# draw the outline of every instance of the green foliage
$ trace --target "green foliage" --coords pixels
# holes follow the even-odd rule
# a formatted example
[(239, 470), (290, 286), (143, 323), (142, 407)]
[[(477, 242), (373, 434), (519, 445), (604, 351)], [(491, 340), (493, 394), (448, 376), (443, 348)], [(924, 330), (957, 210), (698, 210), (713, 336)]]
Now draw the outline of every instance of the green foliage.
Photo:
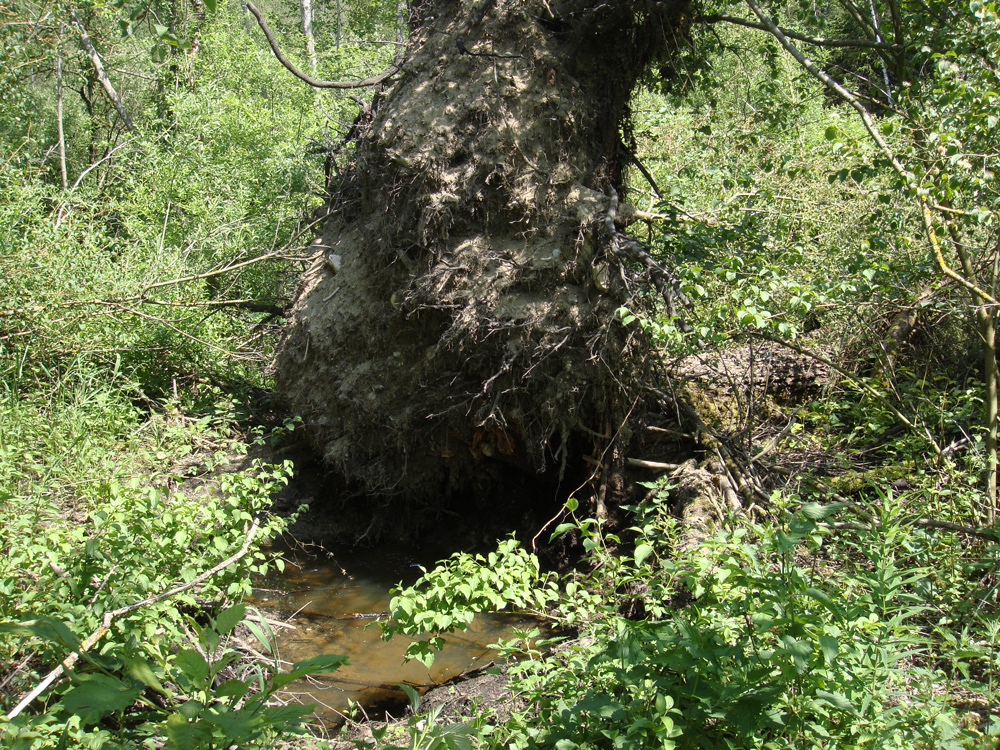
[(417, 658), (428, 667), (434, 662), (434, 649), (440, 650), (444, 643), (440, 634), (466, 628), (477, 613), (502, 610), (510, 606), (525, 611), (543, 611), (554, 594), (554, 585), (541, 575), (537, 558), (521, 548), (513, 538), (501, 542), (496, 551), (484, 556), (458, 553), (430, 572), (426, 572), (412, 587), (395, 591), (390, 603), (391, 619), (381, 624), (383, 639), (387, 640), (397, 633), (410, 635), (435, 634), (428, 639), (414, 641), (407, 647), (406, 658)]
[[(600, 544), (591, 548), (590, 575), (574, 574), (565, 580), (558, 599), (551, 599), (549, 582), (535, 581), (554, 618), (572, 611), (581, 630), (575, 639), (548, 653), (529, 648), (527, 657), (509, 666), (513, 692), (521, 697), (520, 708), (498, 725), (486, 718), (476, 728), (486, 746), (514, 748), (622, 747), (733, 748), (871, 747), (936, 748), (978, 747), (983, 735), (966, 725), (939, 688), (950, 679), (941, 670), (940, 654), (948, 648), (932, 625), (937, 593), (963, 583), (934, 568), (925, 552), (931, 537), (910, 527), (900, 501), (884, 495), (871, 523), (849, 532), (834, 530), (829, 521), (843, 514), (844, 506), (806, 503), (796, 512), (780, 511), (776, 523), (736, 525), (687, 550), (672, 549), (673, 534), (664, 492), (648, 505), (635, 508), (632, 553), (615, 553)], [(484, 587), (478, 568), (454, 564), (433, 570), (419, 586)], [(457, 623), (465, 619), (469, 596), (447, 610), (453, 599), (443, 595), (421, 599), (412, 593), (409, 600)], [(557, 533), (576, 533), (587, 539), (601, 540), (600, 524), (588, 520), (567, 523)], [(622, 592), (636, 591), (646, 611), (641, 620), (622, 617)], [(525, 553), (506, 541), (493, 562), (500, 569), (519, 564)], [(503, 595), (503, 590), (478, 595), (481, 607)], [(518, 581), (512, 598), (531, 601)], [(401, 606), (398, 611), (409, 624), (413, 620)]]
[[(294, 665), (291, 671), (279, 674), (280, 662), (250, 664), (251, 676), (215, 684), (220, 672), (246, 656), (222, 642), (245, 615), (242, 604), (224, 609), (206, 625), (190, 614), (204, 608), (204, 602), (241, 600), (250, 590), (250, 573), (262, 574), (269, 565), (259, 546), (199, 584), (196, 597), (191, 589), (121, 614), (112, 620), (111, 629), (91, 651), (81, 651), (81, 643), (89, 633), (99, 633), (103, 616), (192, 580), (242, 548), (251, 520), (263, 513), (275, 489), (286, 481), (291, 466), (269, 467), (258, 465), (246, 472), (222, 475), (216, 486), (195, 497), (137, 480), (124, 487), (113, 479), (91, 499), (86, 523), (68, 522), (53, 504), (38, 496), (7, 497), (0, 509), (4, 534), (0, 542), (0, 630), (9, 636), (4, 648), (8, 662), (30, 653), (37, 664), (55, 664), (71, 651), (80, 651), (85, 666), (74, 669), (67, 684), (56, 684), (39, 714), (25, 713), (0, 726), (5, 743), (19, 741), (23, 747), (43, 747), (48, 730), (63, 727), (76, 741), (118, 747), (118, 742), (160, 735), (178, 747), (209, 747), (220, 741), (250, 742), (268, 727), (290, 728), (308, 708), (269, 707), (267, 703), (277, 689), (304, 674), (332, 669), (343, 662), (343, 657), (325, 657)], [(261, 533), (268, 536), (285, 527), (284, 519), (264, 518)], [(113, 742), (102, 727), (112, 716), (118, 728)], [(24, 690), (30, 688), (30, 672), (17, 675)]]
[[(872, 273), (884, 256), (857, 252), (855, 229), (857, 218), (875, 206), (869, 187), (871, 175), (849, 168), (858, 156), (872, 153), (860, 140), (864, 133), (841, 112), (825, 107), (819, 84), (808, 82), (790, 59), (777, 55), (773, 43), (729, 29), (718, 32), (728, 51), (711, 58), (715, 75), (733, 84), (712, 89), (710, 98), (694, 89), (685, 97), (647, 94), (639, 99), (636, 133), (643, 156), (661, 192), (658, 201), (650, 194), (650, 206), (667, 218), (649, 236), (662, 261), (678, 270), (682, 289), (694, 303), (693, 311), (680, 310), (694, 329), (692, 339), (718, 343), (745, 332), (795, 338), (846, 306), (856, 307), (870, 298)], [(825, 136), (834, 121), (852, 149), (830, 148)], [(652, 331), (657, 339), (674, 350), (684, 347), (677, 331)], [(636, 191), (649, 191), (638, 174), (633, 175)], [(828, 180), (828, 175), (843, 173), (845, 179)], [(674, 327), (665, 318), (659, 324)]]
[[(310, 91), (294, 85), (261, 43), (247, 37), (235, 3), (207, 18), (187, 5), (114, 4), (74, 6), (140, 131), (126, 135), (98, 83), (64, 3), (19, 1), (0, 5), (0, 82), (6, 91), (0, 105), (0, 295), (0, 502), (0, 678), (4, 715), (61, 660), (79, 650), (79, 662), (13, 720), (0, 720), (0, 745), (7, 747), (268, 746), (280, 736), (299, 731), (304, 707), (283, 707), (274, 696), (290, 679), (338, 667), (342, 657), (325, 657), (282, 668), (266, 623), (242, 618), (251, 577), (269, 565), (260, 543), (286, 524), (266, 512), (274, 492), (288, 479), (289, 467), (252, 463), (241, 471), (218, 470), (247, 451), (246, 394), (266, 383), (261, 365), (270, 355), (273, 330), (264, 314), (240, 306), (279, 310), (288, 301), (309, 212), (323, 188), (320, 118)], [(193, 588), (113, 617), (107, 633), (100, 630), (103, 616), (189, 582), (241, 550), (255, 517), (261, 525), (246, 554)], [(55, 59), (61, 51), (67, 190), (61, 188), (56, 122)], [(256, 636), (270, 657), (254, 659), (236, 640)], [(297, 424), (291, 419), (279, 430), (257, 439), (277, 441)], [(339, 99), (329, 109), (337, 120), (351, 117)]]
[(420, 713), (421, 699), (416, 690), (405, 684), (401, 686), (410, 699), (411, 715), (406, 724), (405, 735), (408, 741), (405, 746), (391, 744), (394, 740), (389, 735), (390, 727), (372, 728), (373, 744), (356, 739), (353, 744), (360, 750), (369, 750), (369, 748), (379, 748), (383, 750), (471, 750), (473, 746), (474, 731), (465, 724), (443, 724), (439, 719), (444, 705), (436, 705), (427, 713)]

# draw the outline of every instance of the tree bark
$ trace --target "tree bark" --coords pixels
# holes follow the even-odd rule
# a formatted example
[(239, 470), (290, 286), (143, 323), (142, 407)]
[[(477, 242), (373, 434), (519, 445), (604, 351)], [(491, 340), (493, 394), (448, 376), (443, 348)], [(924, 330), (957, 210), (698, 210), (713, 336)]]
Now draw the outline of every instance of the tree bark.
[(71, 16), (81, 36), (81, 43), (91, 61), (99, 81), (109, 99), (113, 104), (126, 128), (133, 133), (137, 132), (132, 120), (120, 97), (109, 79), (99, 56), (91, 41), (87, 32), (75, 10), (71, 10)]
[(559, 4), (540, 0), (513, 3), (425, 0), (411, 6), (409, 50), (402, 71), (382, 100), (331, 200), (328, 219), (275, 362), (276, 385), (293, 411), (304, 416), (311, 438), (333, 468), (365, 492), (427, 497), (494, 483), (501, 466), (538, 471), (565, 467), (573, 433), (593, 425), (620, 425), (641, 380), (648, 347), (639, 328), (622, 325), (618, 308), (641, 309), (646, 302), (633, 281), (644, 269), (634, 258), (636, 245), (615, 222), (612, 197), (623, 190), (622, 169), (627, 156), (621, 136), (633, 87), (653, 58), (668, 53), (686, 26), (687, 2), (604, 3), (597, 0)]
[(314, 34), (312, 25), (313, 15), (311, 0), (301, 0), (301, 10), (302, 14), (303, 30), (306, 41), (307, 55), (308, 56), (313, 76), (317, 76), (318, 65)]
[(58, 142), (60, 162), (60, 172), (62, 189), (65, 191), (68, 185), (65, 140), (63, 116), (63, 91), (62, 58), (61, 49), (57, 49), (57, 66), (56, 91), (57, 105), (57, 126)]
[[(998, 413), (1000, 413), (1000, 400), (998, 396), (996, 335), (992, 308), (986, 304), (986, 300), (977, 292), (970, 289), (969, 293), (980, 335), (983, 355), (983, 375), (986, 387), (986, 395), (984, 399), (984, 421), (987, 428), (985, 442), (987, 491), (986, 502), (986, 524), (990, 526), (994, 523), (997, 509), (998, 433)], [(977, 276), (968, 247), (964, 243), (954, 225), (948, 223), (949, 234), (966, 278), (976, 280)]]

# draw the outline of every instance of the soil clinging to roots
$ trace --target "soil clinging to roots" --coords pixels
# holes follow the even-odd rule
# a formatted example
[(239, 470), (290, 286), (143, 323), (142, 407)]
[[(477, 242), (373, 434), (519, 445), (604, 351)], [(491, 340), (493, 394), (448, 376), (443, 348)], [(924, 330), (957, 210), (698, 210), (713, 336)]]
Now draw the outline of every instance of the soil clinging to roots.
[(621, 424), (634, 399), (648, 350), (640, 332), (623, 325), (615, 311), (644, 304), (634, 278), (642, 267), (622, 250), (629, 206), (614, 210), (627, 151), (620, 136), (632, 90), (649, 61), (672, 45), (686, 3), (636, 3), (432, 0), (413, 4), (409, 51), (397, 80), (376, 105), (349, 166), (333, 189), (328, 217), (275, 364), (276, 382), (293, 411), (305, 417), (311, 439), (333, 469), (366, 493), (428, 496), (450, 489), (482, 489), (506, 465), (534, 471), (563, 467), (573, 432), (602, 433)]

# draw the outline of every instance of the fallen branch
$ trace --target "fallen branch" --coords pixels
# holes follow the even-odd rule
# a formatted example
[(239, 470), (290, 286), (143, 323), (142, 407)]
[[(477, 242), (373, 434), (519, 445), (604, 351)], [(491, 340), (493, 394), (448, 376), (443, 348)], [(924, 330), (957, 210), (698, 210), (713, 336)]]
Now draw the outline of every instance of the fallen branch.
[(809, 404), (802, 404), (793, 414), (785, 426), (769, 443), (750, 459), (752, 463), (758, 461), (777, 447), (791, 432), (796, 422), (799, 415)]
[[(981, 538), (989, 541), (1000, 542), (1000, 533), (990, 529), (974, 527), (933, 519), (917, 517), (903, 520), (907, 524), (924, 528), (933, 528)], [(834, 528), (849, 528), (862, 530), (872, 527), (877, 527), (881, 525), (880, 521), (870, 512), (857, 503), (850, 500), (834, 492), (830, 492), (830, 487), (820, 480), (811, 477), (809, 481), (816, 485), (820, 490), (829, 492), (828, 497), (835, 502), (849, 508), (867, 521), (869, 527), (855, 522), (835, 522), (828, 525)], [(768, 467), (779, 473), (788, 473), (780, 467)]]
[[(847, 379), (873, 398), (894, 414), (902, 423), (915, 432), (919, 432), (919, 427), (893, 405), (878, 391), (862, 381), (858, 377), (837, 365), (828, 358), (816, 352), (805, 349), (782, 339), (763, 336), (761, 338), (788, 348), (802, 355), (823, 363)], [(942, 455), (942, 450), (925, 426), (921, 424), (924, 436), (930, 444), (937, 456)]]
[(274, 260), (299, 261), (311, 260), (313, 256), (288, 256), (281, 250), (272, 252), (243, 261), (224, 266), (207, 272), (180, 277), (150, 284), (145, 287), (139, 295), (122, 301), (143, 301), (151, 290), (186, 283), (192, 281), (210, 278), (244, 268), (263, 261)]
[(82, 171), (71, 187), (75, 190), (78, 187), (87, 174), (104, 162), (111, 158), (118, 150), (134, 142), (135, 138), (130, 138), (110, 149), (105, 155)]
[[(922, 518), (904, 521), (909, 525), (927, 528), (934, 528), (963, 534), (994, 542), (1000, 541), (1000, 535), (990, 530), (986, 529), (965, 526), (953, 523)], [(874, 520), (870, 525), (854, 522), (834, 522), (820, 525), (838, 529), (868, 530), (872, 527), (878, 528), (882, 525)]]
[(6, 717), (9, 722), (16, 717), (36, 698), (40, 695), (68, 669), (72, 668), (81, 655), (94, 646), (109, 630), (112, 622), (115, 618), (149, 605), (165, 600), (194, 587), (232, 564), (246, 555), (261, 523), (258, 516), (253, 520), (243, 544), (238, 551), (209, 570), (200, 574), (190, 581), (142, 600), (105, 613), (99, 627), (81, 643), (80, 647), (65, 659), (40, 682), (38, 686), (28, 693)]
[[(818, 47), (833, 48), (843, 48), (872, 49), (897, 52), (903, 49), (900, 45), (888, 42), (859, 39), (833, 39), (809, 36), (794, 31), (779, 27), (779, 29), (786, 37)], [(706, 24), (727, 23), (753, 29), (770, 32), (769, 26), (745, 18), (730, 16), (722, 14), (709, 14), (695, 17), (692, 22)]]
[[(192, 301), (187, 302), (181, 301), (172, 301), (149, 298), (138, 300), (145, 304), (160, 306), (184, 308), (235, 308), (257, 313), (266, 313), (272, 316), (280, 316), (285, 314), (290, 306), (286, 305), (278, 305), (251, 299)], [(94, 304), (104, 302), (100, 301)]]
[(116, 302), (105, 302), (97, 301), (91, 304), (102, 304), (140, 318), (158, 323), (170, 329), (182, 337), (218, 352), (228, 357), (248, 361), (252, 361), (260, 358), (234, 351), (225, 349), (180, 328), (165, 318), (148, 314)]

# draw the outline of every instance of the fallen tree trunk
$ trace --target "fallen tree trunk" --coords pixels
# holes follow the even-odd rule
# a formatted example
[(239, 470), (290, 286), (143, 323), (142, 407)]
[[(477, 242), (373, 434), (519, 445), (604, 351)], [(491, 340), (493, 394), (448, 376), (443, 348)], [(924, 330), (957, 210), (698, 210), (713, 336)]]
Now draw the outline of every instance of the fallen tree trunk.
[(686, 25), (687, 1), (623, 3), (541, 0), (513, 3), (428, 0), (412, 4), (410, 50), (394, 83), (381, 100), (331, 198), (329, 216), (276, 359), (276, 384), (293, 411), (304, 416), (311, 439), (334, 469), (367, 493), (427, 496), (493, 484), (499, 467), (555, 471), (565, 467), (573, 433), (606, 424), (621, 425), (637, 392), (648, 348), (640, 328), (622, 324), (618, 308), (649, 305), (648, 286), (636, 280), (652, 272), (663, 295), (673, 293), (668, 271), (644, 262), (639, 244), (624, 234), (627, 211), (617, 210), (628, 152), (621, 139), (631, 92), (650, 63), (670, 50)]

